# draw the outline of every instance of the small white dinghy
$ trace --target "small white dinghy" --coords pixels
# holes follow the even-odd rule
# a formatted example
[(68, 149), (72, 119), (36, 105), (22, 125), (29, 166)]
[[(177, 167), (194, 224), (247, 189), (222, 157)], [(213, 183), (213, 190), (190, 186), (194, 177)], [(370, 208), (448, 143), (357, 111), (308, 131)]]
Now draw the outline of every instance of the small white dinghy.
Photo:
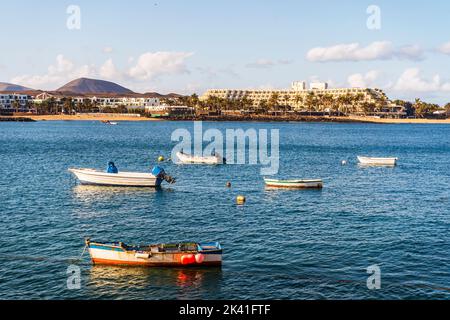
[(280, 188), (303, 189), (322, 189), (323, 187), (323, 181), (319, 179), (311, 180), (303, 180), (299, 179), (291, 180), (286, 180), (270, 179), (264, 178), (265, 183), (267, 187), (272, 188)]
[(224, 164), (227, 162), (226, 161), (223, 157), (218, 154), (211, 156), (195, 156), (186, 154), (182, 152), (178, 152), (176, 155), (178, 159), (178, 163), (185, 164), (200, 164), (213, 165)]
[(399, 158), (384, 158), (366, 157), (358, 156), (357, 158), (361, 165), (374, 166), (396, 166), (398, 159)]
[(110, 173), (100, 171), (92, 169), (69, 169), (78, 179), (82, 185), (87, 185), (110, 186), (123, 187), (160, 187), (163, 180), (167, 181), (169, 183), (175, 183), (175, 180), (171, 177), (165, 174), (164, 170), (159, 167), (155, 167), (151, 173), (128, 172)]

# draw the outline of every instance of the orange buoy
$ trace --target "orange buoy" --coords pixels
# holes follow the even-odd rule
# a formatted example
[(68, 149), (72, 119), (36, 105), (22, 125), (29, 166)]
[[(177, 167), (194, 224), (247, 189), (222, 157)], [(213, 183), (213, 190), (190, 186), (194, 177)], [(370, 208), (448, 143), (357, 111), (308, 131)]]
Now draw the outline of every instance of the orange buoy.
[(204, 255), (199, 253), (200, 254), (195, 255), (195, 261), (199, 264), (203, 263), (205, 259)]
[(181, 264), (183, 265), (187, 265), (192, 264), (196, 262), (196, 259), (194, 255), (190, 254), (188, 255), (183, 255), (181, 258)]

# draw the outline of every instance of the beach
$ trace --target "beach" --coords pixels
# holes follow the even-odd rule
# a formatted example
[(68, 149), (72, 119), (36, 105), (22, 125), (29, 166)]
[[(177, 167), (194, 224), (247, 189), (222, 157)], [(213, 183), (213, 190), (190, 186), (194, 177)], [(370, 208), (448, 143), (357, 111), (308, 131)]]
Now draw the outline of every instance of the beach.
[(358, 122), (365, 122), (385, 124), (450, 124), (450, 119), (393, 119), (383, 118), (363, 117), (351, 116), (347, 118)]

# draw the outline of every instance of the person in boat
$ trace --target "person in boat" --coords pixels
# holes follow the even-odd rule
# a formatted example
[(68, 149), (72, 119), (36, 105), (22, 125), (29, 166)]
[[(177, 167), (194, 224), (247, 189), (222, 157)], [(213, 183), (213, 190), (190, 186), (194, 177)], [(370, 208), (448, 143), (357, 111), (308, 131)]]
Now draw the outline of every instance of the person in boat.
[(118, 174), (118, 169), (115, 165), (114, 162), (109, 162), (108, 164), (107, 173), (116, 174)]

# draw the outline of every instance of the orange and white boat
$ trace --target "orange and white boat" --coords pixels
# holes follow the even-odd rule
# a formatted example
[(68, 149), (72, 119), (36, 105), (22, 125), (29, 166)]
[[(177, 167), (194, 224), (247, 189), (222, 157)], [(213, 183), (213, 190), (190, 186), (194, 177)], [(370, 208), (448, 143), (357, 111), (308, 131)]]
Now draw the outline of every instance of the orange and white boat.
[(174, 244), (136, 245), (127, 245), (121, 242), (115, 243), (107, 243), (93, 242), (88, 239), (86, 243), (93, 264), (151, 267), (178, 267), (195, 266), (199, 267), (206, 266), (221, 266), (222, 262), (222, 247), (218, 242), (210, 243), (180, 243)]

